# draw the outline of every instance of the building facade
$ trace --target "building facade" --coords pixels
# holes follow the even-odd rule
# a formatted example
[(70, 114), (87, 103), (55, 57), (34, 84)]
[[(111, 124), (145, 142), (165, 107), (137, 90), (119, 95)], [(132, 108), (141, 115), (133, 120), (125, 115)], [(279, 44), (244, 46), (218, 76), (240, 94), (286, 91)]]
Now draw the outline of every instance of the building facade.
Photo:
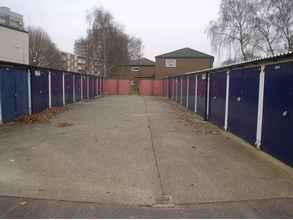
[(195, 50), (190, 48), (183, 48), (178, 50), (161, 55), (157, 56), (156, 57), (156, 79), (160, 79), (169, 76), (173, 76), (179, 74), (195, 71), (213, 67), (214, 57), (204, 53)]
[(133, 60), (128, 63), (129, 64), (117, 66), (112, 72), (111, 74), (111, 78), (120, 79), (138, 80), (139, 79), (151, 79), (155, 77), (155, 73), (156, 67), (154, 62), (146, 58), (142, 58), (138, 60)]
[(214, 57), (210, 55), (200, 52), (190, 48), (184, 48), (168, 53), (162, 55), (156, 56), (156, 63), (146, 58), (139, 59), (139, 60), (132, 61), (131, 60), (129, 64), (117, 66), (112, 72), (110, 78), (135, 80), (136, 79), (150, 79), (154, 78), (157, 79), (161, 79), (168, 76), (173, 76), (179, 74), (196, 71), (213, 67)]
[(62, 52), (62, 56), (64, 64), (64, 68), (66, 71), (84, 73), (96, 75), (100, 75), (102, 67), (98, 60), (91, 59), (87, 59), (87, 58), (83, 56), (79, 56), (71, 53)]
[(20, 30), (24, 30), (24, 27), (23, 16), (10, 10), (8, 7), (0, 7), (0, 24), (10, 27), (15, 28)]
[(29, 64), (29, 34), (25, 31), (14, 28), (4, 25), (0, 24), (0, 40), (1, 44), (0, 55), (0, 60), (4, 61), (17, 63), (24, 64)]

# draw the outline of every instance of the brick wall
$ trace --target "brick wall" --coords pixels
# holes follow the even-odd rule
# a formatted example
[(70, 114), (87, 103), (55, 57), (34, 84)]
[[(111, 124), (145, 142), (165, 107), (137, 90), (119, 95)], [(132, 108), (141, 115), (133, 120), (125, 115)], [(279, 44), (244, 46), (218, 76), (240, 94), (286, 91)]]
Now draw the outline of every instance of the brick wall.
[(156, 70), (155, 66), (139, 66), (140, 70), (138, 71), (131, 71), (131, 66), (119, 66), (118, 68), (117, 66), (113, 72), (112, 71), (111, 78), (120, 79), (126, 79), (133, 80), (137, 78), (144, 78), (142, 77), (149, 78), (155, 76), (155, 70)]
[(156, 58), (156, 79), (161, 79), (167, 76), (173, 76), (182, 73), (190, 72), (205, 69), (210, 67), (212, 61), (211, 59), (203, 58), (196, 58), (198, 59), (190, 58), (188, 59), (184, 58), (176, 59), (176, 68), (171, 68), (166, 67), (166, 63), (165, 62), (166, 58)]

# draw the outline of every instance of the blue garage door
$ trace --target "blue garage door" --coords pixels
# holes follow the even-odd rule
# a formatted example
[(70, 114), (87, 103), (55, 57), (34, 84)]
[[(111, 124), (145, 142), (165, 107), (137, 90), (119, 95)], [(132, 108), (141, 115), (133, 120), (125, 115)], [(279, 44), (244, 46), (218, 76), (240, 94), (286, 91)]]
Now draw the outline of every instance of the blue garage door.
[(173, 79), (171, 78), (169, 78), (168, 81), (168, 88), (169, 92), (168, 97), (170, 100), (173, 96), (173, 88), (172, 83)]
[(54, 107), (63, 106), (63, 91), (62, 72), (60, 72), (54, 71), (56, 72), (51, 72), (51, 90), (52, 106)]
[(257, 121), (258, 107), (259, 83), (259, 79), (260, 67), (255, 67), (257, 68), (252, 68), (239, 70), (235, 70), (231, 71), (230, 76), (229, 104), (228, 130), (245, 140), (251, 144), (255, 144), (256, 138)]
[(174, 95), (173, 88), (173, 78), (169, 78), (169, 92), (170, 90), (169, 94), (169, 98), (172, 99), (173, 99)]
[(92, 77), (92, 98), (95, 98), (96, 96), (96, 77)]
[(87, 89), (87, 77), (85, 76), (81, 77), (83, 78), (83, 99), (87, 99), (88, 98)]
[(188, 104), (188, 108), (189, 110), (194, 112), (195, 108), (195, 76), (193, 75), (189, 77), (189, 89)]
[(264, 103), (263, 120), (262, 147), (265, 151), (277, 158), (290, 165), (293, 166), (293, 145), (292, 132), (291, 128), (293, 123), (293, 62), (280, 64), (272, 65), (266, 67), (265, 80)]
[(49, 88), (48, 71), (38, 70), (33, 69), (31, 72), (31, 89), (32, 109), (32, 113), (38, 113), (43, 111), (49, 107)]
[(100, 94), (100, 77), (98, 77), (97, 80), (97, 96), (101, 95)]
[(185, 76), (183, 77), (182, 78), (182, 104), (185, 108), (186, 107), (187, 99), (187, 77)]
[(70, 73), (65, 73), (65, 100), (66, 104), (70, 104), (73, 103), (73, 75)]
[(0, 68), (0, 97), (2, 105), (2, 118), (3, 122), (7, 122), (12, 121), (20, 117), (24, 116), (28, 114), (28, 80), (27, 69), (13, 68)]
[(94, 96), (96, 97), (98, 95), (97, 92), (97, 77), (94, 77)]
[(180, 103), (181, 101), (181, 77), (177, 77), (177, 102)]
[(197, 75), (198, 82), (197, 87), (197, 112), (202, 118), (206, 120), (207, 116), (206, 114), (207, 100), (207, 74), (199, 74), (201, 75)]
[(94, 92), (92, 91), (94, 90), (93, 85), (93, 77), (89, 76), (89, 97), (92, 98), (93, 98), (94, 93), (93, 95)]
[(210, 74), (210, 105), (209, 120), (220, 127), (224, 127), (225, 119), (225, 115), (226, 95), (226, 83), (227, 73), (225, 72), (216, 72), (218, 73), (214, 73)]
[(77, 74), (75, 76), (75, 99), (77, 102), (81, 101), (81, 75)]

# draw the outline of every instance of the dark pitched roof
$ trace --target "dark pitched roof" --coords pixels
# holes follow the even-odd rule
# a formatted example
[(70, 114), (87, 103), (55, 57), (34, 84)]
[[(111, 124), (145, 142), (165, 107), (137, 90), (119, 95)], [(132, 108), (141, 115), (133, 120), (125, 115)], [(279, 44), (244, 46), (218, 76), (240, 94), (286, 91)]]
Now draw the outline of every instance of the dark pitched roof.
[(212, 56), (198, 51), (190, 48), (184, 48), (171, 52), (157, 56), (155, 57), (158, 58), (207, 58), (214, 59), (214, 57)]
[(155, 66), (155, 63), (152, 61), (144, 57), (138, 60), (131, 60), (128, 65), (129, 66)]

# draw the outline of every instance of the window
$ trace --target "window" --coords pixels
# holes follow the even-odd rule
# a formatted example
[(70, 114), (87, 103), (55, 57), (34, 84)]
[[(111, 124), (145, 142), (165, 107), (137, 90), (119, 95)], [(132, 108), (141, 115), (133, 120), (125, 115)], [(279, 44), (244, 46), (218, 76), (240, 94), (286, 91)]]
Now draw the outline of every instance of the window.
[(166, 59), (165, 62), (167, 68), (176, 68), (176, 59)]
[(140, 71), (140, 67), (131, 67), (131, 71), (133, 72), (137, 72)]

